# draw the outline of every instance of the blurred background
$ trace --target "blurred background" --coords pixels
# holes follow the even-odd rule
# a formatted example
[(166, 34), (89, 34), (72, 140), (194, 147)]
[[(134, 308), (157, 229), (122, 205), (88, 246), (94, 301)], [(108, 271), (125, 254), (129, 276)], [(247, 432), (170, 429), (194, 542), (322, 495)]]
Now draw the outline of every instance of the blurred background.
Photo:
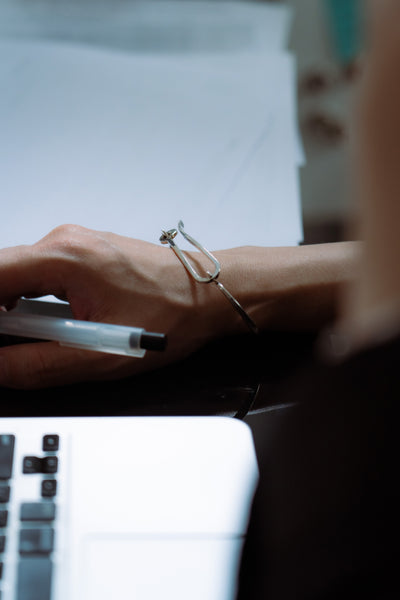
[(294, 17), (289, 47), (296, 54), (298, 65), (298, 117), (307, 163), (300, 171), (305, 243), (336, 241), (348, 238), (350, 234), (347, 224), (352, 202), (352, 193), (349, 175), (349, 137), (358, 71), (358, 59), (363, 42), (364, 14), (366, 3), (361, 0), (289, 0), (285, 2), (294, 8)]

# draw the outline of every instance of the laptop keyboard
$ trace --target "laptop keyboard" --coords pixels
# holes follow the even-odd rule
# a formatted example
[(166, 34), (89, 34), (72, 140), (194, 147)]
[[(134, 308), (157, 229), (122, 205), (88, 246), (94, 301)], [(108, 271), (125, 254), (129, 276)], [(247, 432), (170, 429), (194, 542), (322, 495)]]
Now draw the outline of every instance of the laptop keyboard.
[[(33, 454), (22, 454), (22, 461), (16, 459), (16, 436), (11, 434), (0, 434), (0, 600), (6, 600), (6, 596), (15, 600), (50, 600), (51, 596), (53, 565), (52, 557), (54, 552), (56, 531), (55, 527), (57, 512), (56, 500), (57, 494), (58, 453), (60, 441), (57, 434), (47, 434), (42, 436), (40, 447), (32, 447)], [(13, 498), (14, 486), (17, 480), (20, 490), (16, 503)], [(35, 485), (25, 486), (26, 478), (35, 479)], [(9, 526), (12, 519), (13, 527)]]

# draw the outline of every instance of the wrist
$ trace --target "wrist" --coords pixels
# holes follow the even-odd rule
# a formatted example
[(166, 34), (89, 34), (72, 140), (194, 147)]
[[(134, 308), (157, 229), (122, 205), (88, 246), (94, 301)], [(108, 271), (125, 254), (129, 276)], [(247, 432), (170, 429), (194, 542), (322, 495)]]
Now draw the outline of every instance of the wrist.
[(353, 278), (359, 245), (353, 242), (292, 247), (265, 248), (251, 247), (239, 248), (215, 253), (221, 264), (221, 272), (220, 279), (233, 294), (260, 329), (317, 329), (336, 316), (338, 305), (338, 297), (342, 287)]
[[(337, 308), (337, 298), (340, 288), (353, 277), (358, 246), (357, 242), (341, 243), (294, 247), (265, 248), (259, 247), (243, 247), (213, 252), (221, 265), (221, 271), (218, 279), (242, 306), (260, 330), (272, 329), (315, 330), (334, 318)], [(176, 294), (181, 306), (182, 323), (188, 323), (188, 328), (200, 343), (222, 336), (249, 332), (248, 328), (240, 315), (213, 283), (197, 283), (171, 253), (170, 257), (174, 266), (175, 278), (179, 277), (181, 294)], [(199, 273), (205, 275), (210, 266), (208, 259), (199, 252), (189, 252), (187, 256)]]

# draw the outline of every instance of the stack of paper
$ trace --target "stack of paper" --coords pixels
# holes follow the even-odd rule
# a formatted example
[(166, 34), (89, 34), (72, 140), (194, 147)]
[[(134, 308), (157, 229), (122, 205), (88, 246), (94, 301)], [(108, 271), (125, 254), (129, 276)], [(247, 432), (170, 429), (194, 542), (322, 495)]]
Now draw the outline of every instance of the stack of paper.
[(187, 231), (212, 250), (243, 245), (295, 245), (303, 239), (297, 170), (302, 157), (296, 124), (295, 67), (292, 56), (284, 51), (290, 24), (290, 13), (286, 7), (244, 2), (169, 1), (165, 0), (94, 2), (0, 0), (0, 196), (3, 214), (0, 223), (0, 247), (33, 242), (61, 223), (77, 223), (95, 229), (107, 230), (157, 243), (161, 229), (173, 228), (181, 218)]

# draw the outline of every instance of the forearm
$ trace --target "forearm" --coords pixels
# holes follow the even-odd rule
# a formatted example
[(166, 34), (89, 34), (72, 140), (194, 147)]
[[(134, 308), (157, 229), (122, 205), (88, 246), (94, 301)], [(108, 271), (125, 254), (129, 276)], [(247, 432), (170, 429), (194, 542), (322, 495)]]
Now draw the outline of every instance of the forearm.
[[(340, 288), (353, 278), (359, 253), (359, 245), (356, 241), (339, 243), (291, 247), (268, 248), (256, 247), (243, 247), (220, 251), (215, 253), (221, 264), (220, 280), (237, 299), (256, 323), (260, 329), (283, 329), (304, 330), (317, 329), (335, 317), (338, 309), (337, 298)], [(245, 326), (239, 315), (235, 313), (221, 293), (212, 286), (203, 301), (219, 303), (216, 315), (219, 327), (225, 327), (225, 333), (245, 331)], [(206, 260), (201, 259), (202, 265), (206, 266)]]

